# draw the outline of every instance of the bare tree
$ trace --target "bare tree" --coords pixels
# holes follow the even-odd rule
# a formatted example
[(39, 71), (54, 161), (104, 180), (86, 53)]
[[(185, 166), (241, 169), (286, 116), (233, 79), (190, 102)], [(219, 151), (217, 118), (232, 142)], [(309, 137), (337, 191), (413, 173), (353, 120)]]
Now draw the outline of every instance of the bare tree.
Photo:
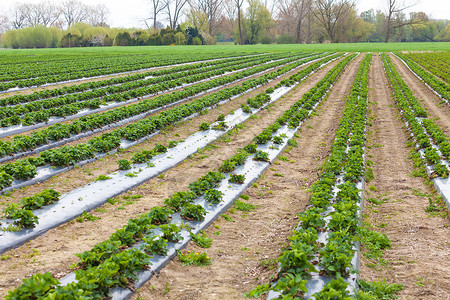
[(244, 42), (243, 38), (242, 23), (242, 8), (244, 1), (245, 0), (233, 0), (235, 4), (237, 12), (237, 16), (239, 35), (240, 39), (239, 43), (242, 45)]
[(312, 13), (319, 23), (325, 30), (331, 42), (337, 42), (336, 37), (336, 25), (354, 8), (354, 3), (349, 0), (316, 0), (315, 7), (312, 11)]
[(62, 3), (62, 14), (66, 22), (68, 27), (69, 27), (74, 24), (81, 22), (86, 21), (89, 15), (89, 11), (88, 7), (79, 1), (77, 0), (64, 0)]
[(23, 5), (17, 5), (13, 10), (11, 16), (12, 14), (12, 18), (11, 22), (13, 29), (18, 29), (22, 28), (26, 26), (26, 15), (23, 8)]
[(402, 12), (418, 4), (418, 1), (412, 2), (407, 2), (403, 0), (386, 0), (387, 7), (385, 12), (386, 18), (386, 28), (385, 43), (389, 42), (390, 35), (393, 29), (398, 28), (409, 25), (417, 24), (421, 22), (412, 18), (409, 20), (403, 20), (399, 17), (402, 15)]
[(88, 16), (89, 24), (99, 27), (108, 27), (107, 21), (110, 15), (110, 11), (108, 7), (103, 4), (99, 4), (94, 6), (90, 7)]
[(9, 28), (9, 24), (8, 24), (9, 22), (8, 17), (5, 15), (0, 15), (0, 34), (6, 32)]
[(156, 29), (157, 27), (157, 17), (159, 13), (160, 13), (166, 8), (167, 4), (164, 0), (151, 0), (151, 13), (152, 17), (150, 19), (154, 20), (153, 21), (153, 28)]
[(279, 12), (279, 18), (287, 24), (295, 27), (294, 32), (295, 30), (296, 42), (298, 43), (302, 43), (301, 32), (302, 28), (304, 20), (305, 20), (310, 12), (311, 4), (311, 0), (278, 0), (277, 4)]
[(201, 11), (206, 15), (208, 24), (208, 33), (212, 36), (216, 28), (219, 24), (218, 24), (222, 11), (222, 5), (224, 0), (192, 0), (188, 2), (195, 11)]
[(169, 21), (169, 25), (171, 29), (176, 29), (177, 26), (180, 18), (182, 10), (188, 1), (189, 0), (164, 0), (164, 5), (165, 5), (164, 9)]

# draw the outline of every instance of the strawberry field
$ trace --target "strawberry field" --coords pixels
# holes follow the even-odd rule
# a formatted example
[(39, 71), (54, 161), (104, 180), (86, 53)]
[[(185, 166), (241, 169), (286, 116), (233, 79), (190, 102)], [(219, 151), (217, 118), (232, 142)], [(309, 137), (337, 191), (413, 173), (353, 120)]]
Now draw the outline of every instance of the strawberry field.
[(448, 282), (450, 182), (450, 118), (447, 52), (364, 52), (300, 51), (298, 47), (270, 47), (205, 48), (197, 53), (166, 49), (153, 52), (126, 50), (55, 53), (38, 52), (33, 56), (22, 53), (0, 56), (0, 208), (3, 214), (0, 221), (0, 297), (7, 299), (237, 299), (248, 298), (273, 299), (388, 299), (403, 298), (444, 299), (450, 297)]

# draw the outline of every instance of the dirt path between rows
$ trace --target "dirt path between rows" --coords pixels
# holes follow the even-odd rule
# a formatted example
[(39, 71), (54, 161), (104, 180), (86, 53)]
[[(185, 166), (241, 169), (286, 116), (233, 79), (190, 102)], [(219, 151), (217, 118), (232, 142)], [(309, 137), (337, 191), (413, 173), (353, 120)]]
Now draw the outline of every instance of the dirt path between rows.
[(399, 117), (388, 87), (380, 56), (374, 54), (372, 67), (370, 71), (370, 91), (371, 111), (369, 117), (373, 118), (372, 122), (373, 126), (369, 127), (368, 156), (374, 163), (373, 170), (374, 178), (366, 187), (366, 198), (384, 199), (385, 203), (378, 206), (366, 202), (363, 213), (367, 215), (366, 221), (377, 228), (376, 230), (387, 234), (392, 242), (392, 248), (386, 252), (383, 258), (387, 261), (386, 265), (377, 266), (374, 270), (366, 265), (370, 262), (363, 257), (361, 267), (361, 277), (366, 280), (373, 280), (384, 278), (391, 283), (402, 283), (405, 287), (400, 293), (400, 299), (450, 299), (450, 277), (448, 273), (450, 266), (448, 258), (450, 254), (449, 239), (450, 235), (449, 218), (433, 217), (424, 211), (429, 202), (425, 194), (433, 194), (433, 189), (425, 184), (423, 178), (409, 176), (413, 170), (412, 161), (408, 158), (407, 135), (404, 131), (404, 123)]
[(436, 95), (421, 81), (411, 72), (403, 62), (393, 55), (391, 54), (390, 56), (397, 70), (416, 98), (421, 101), (421, 105), (428, 113), (428, 119), (438, 119), (435, 121), (448, 137), (450, 137), (450, 105), (443, 103), (441, 99)]
[[(122, 197), (118, 197), (115, 204), (106, 204), (92, 214), (102, 219), (92, 222), (72, 222), (54, 229), (16, 249), (7, 252), (3, 255), (10, 258), (2, 261), (0, 272), (0, 298), (4, 295), (8, 290), (20, 284), (21, 279), (36, 273), (51, 272), (56, 276), (60, 277), (70, 272), (69, 266), (79, 260), (73, 254), (89, 250), (97, 243), (104, 240), (117, 229), (126, 224), (129, 219), (149, 210), (156, 205), (162, 205), (165, 198), (177, 191), (185, 190), (190, 182), (219, 166), (223, 160), (235, 154), (237, 149), (244, 146), (250, 142), (253, 136), (272, 123), (287, 109), (322, 78), (337, 62), (333, 62), (319, 71), (286, 96), (275, 103), (271, 107), (260, 112), (257, 119), (250, 119), (244, 123), (245, 128), (227, 135), (215, 142), (213, 146), (201, 151), (192, 158), (188, 159), (176, 167), (153, 179), (126, 194), (127, 196), (138, 194), (144, 196), (134, 201), (126, 201)], [(155, 143), (182, 139), (197, 131), (199, 125), (203, 122), (211, 122), (217, 119), (218, 114), (227, 114), (239, 107), (242, 100), (255, 95), (269, 86), (265, 87), (217, 108), (204, 115), (178, 125), (133, 149), (116, 154), (82, 168), (72, 170), (46, 182), (15, 193), (16, 199), (32, 190), (36, 191), (51, 187), (59, 191), (66, 191), (91, 181), (99, 175), (117, 168), (116, 161), (123, 158), (130, 158), (136, 150), (152, 148)], [(87, 169), (89, 171), (92, 176), (87, 177)], [(9, 197), (2, 197), (1, 201), (5, 201)]]
[(201, 252), (206, 251), (213, 261), (212, 265), (206, 267), (182, 266), (177, 259), (173, 261), (136, 293), (132, 299), (243, 299), (243, 293), (250, 291), (257, 285), (267, 283), (270, 277), (276, 274), (277, 259), (281, 253), (280, 249), (285, 245), (293, 227), (298, 223), (296, 214), (305, 209), (310, 197), (309, 186), (318, 179), (320, 168), (329, 153), (343, 109), (343, 102), (353, 82), (358, 66), (362, 59), (362, 55), (350, 65), (332, 91), (330, 97), (317, 109), (317, 114), (303, 124), (298, 140), (298, 148), (290, 148), (281, 155), (286, 159), (276, 161), (246, 193), (250, 198), (248, 202), (257, 206), (256, 210), (249, 212), (241, 212), (232, 207), (226, 214), (233, 218), (234, 222), (228, 222), (220, 217), (206, 231), (207, 235), (213, 239), (212, 248), (202, 249), (192, 243), (188, 244), (187, 251)]

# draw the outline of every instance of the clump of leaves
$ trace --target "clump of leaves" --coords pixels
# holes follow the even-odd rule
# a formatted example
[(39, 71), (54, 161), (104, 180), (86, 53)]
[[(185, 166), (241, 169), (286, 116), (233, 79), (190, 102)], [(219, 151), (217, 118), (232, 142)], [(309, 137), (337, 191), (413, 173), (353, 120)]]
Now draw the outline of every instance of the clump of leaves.
[(203, 253), (195, 252), (188, 251), (184, 253), (178, 250), (177, 255), (178, 258), (184, 266), (194, 265), (197, 266), (204, 266), (211, 265), (212, 263), (211, 258), (207, 256), (207, 255), (204, 251)]
[(397, 299), (396, 294), (403, 289), (403, 284), (391, 284), (387, 283), (385, 279), (380, 280), (372, 282), (365, 281), (360, 278), (357, 282), (360, 288), (360, 291), (357, 295), (357, 299), (373, 300), (377, 299), (378, 300), (384, 300)]
[(269, 153), (268, 153), (260, 150), (256, 152), (253, 158), (253, 160), (260, 161), (264, 161), (268, 162), (270, 160), (269, 157)]
[(99, 181), (108, 180), (112, 178), (109, 176), (104, 175), (99, 175), (95, 180), (95, 181)]
[(203, 221), (205, 216), (207, 212), (206, 211), (201, 205), (189, 203), (182, 207), (181, 212), (181, 214), (180, 212), (181, 217), (188, 220)]
[(245, 182), (245, 177), (244, 175), (240, 175), (236, 174), (232, 173), (234, 174), (230, 174), (230, 177), (228, 181), (231, 183), (236, 183), (241, 184)]
[(210, 248), (212, 243), (212, 239), (208, 237), (204, 231), (200, 231), (200, 233), (196, 234), (190, 232), (190, 235), (192, 239), (196, 244), (198, 246), (202, 248)]
[(205, 201), (206, 201), (211, 204), (219, 204), (222, 200), (224, 193), (220, 191), (213, 189), (209, 189), (211, 190), (207, 190), (204, 197)]
[(160, 229), (163, 235), (162, 234), (162, 238), (167, 240), (169, 242), (177, 242), (181, 240), (183, 240), (183, 238), (180, 233), (181, 231), (181, 229), (177, 226), (174, 224), (165, 224), (160, 226)]
[(201, 131), (205, 131), (210, 129), (210, 124), (206, 122), (203, 122), (199, 127), (199, 128)]
[(242, 201), (236, 199), (234, 204), (237, 210), (247, 212), (251, 211), (257, 208), (256, 207), (256, 206), (252, 204), (246, 203)]
[(167, 255), (168, 250), (167, 245), (168, 240), (163, 238), (157, 238), (154, 236), (150, 236), (152, 237), (144, 237), (143, 240), (143, 245), (141, 246), (141, 250), (144, 250), (146, 253), (155, 255), (159, 255), (163, 256)]
[(131, 162), (125, 159), (122, 159), (118, 161), (118, 166), (119, 170), (127, 170), (131, 169)]

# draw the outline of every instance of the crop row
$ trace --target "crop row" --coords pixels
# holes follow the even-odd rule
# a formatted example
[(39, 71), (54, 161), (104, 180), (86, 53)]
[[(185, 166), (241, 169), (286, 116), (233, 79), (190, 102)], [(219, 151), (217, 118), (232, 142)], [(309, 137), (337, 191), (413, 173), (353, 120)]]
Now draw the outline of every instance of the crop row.
[(449, 140), (441, 129), (431, 120), (427, 118), (427, 113), (420, 105), (420, 103), (403, 80), (394, 67), (390, 58), (386, 55), (382, 54), (383, 61), (386, 73), (391, 85), (396, 102), (408, 127), (414, 138), (417, 148), (423, 151), (426, 163), (432, 168), (436, 176), (444, 178), (448, 177), (449, 173), (448, 167), (442, 162), (443, 158), (449, 162), (450, 156), (450, 144)]
[(188, 71), (195, 72), (195, 69), (202, 68), (225, 63), (231, 61), (237, 62), (246, 61), (249, 59), (254, 59), (254, 56), (243, 56), (236, 58), (226, 58), (219, 60), (212, 60), (191, 64), (187, 64), (156, 70), (152, 70), (147, 72), (134, 74), (97, 81), (91, 81), (75, 85), (70, 85), (52, 89), (32, 92), (34, 93), (23, 95), (14, 95), (0, 99), (0, 106), (16, 105), (22, 103), (26, 103), (38, 100), (46, 99), (69, 94), (77, 93), (81, 92), (124, 83), (144, 79), (148, 77), (156, 77), (174, 73)]
[[(137, 278), (137, 273), (149, 266), (150, 260), (148, 254), (165, 255), (168, 241), (176, 243), (180, 241), (180, 228), (174, 224), (169, 224), (172, 214), (177, 210), (183, 219), (195, 222), (202, 221), (207, 213), (203, 205), (195, 204), (200, 198), (205, 199), (205, 205), (220, 203), (223, 196), (221, 192), (216, 189), (226, 177), (225, 173), (229, 173), (228, 180), (229, 184), (239, 184), (245, 181), (245, 175), (232, 173), (238, 165), (244, 165), (248, 159), (268, 161), (268, 154), (258, 149), (256, 144), (250, 143), (231, 158), (223, 163), (218, 172), (210, 171), (204, 176), (191, 183), (188, 191), (178, 192), (166, 199), (164, 207), (154, 207), (148, 212), (135, 219), (130, 219), (126, 226), (112, 234), (109, 239), (94, 246), (91, 250), (76, 255), (81, 259), (78, 265), (79, 270), (74, 272), (77, 280), (63, 286), (58, 286), (59, 282), (52, 277), (50, 273), (36, 275), (24, 281), (22, 286), (9, 293), (6, 299), (11, 299), (25, 295), (33, 296), (38, 294), (43, 296), (64, 297), (70, 295), (76, 295), (94, 298), (108, 297), (111, 288), (118, 287), (128, 288), (133, 286)], [(271, 136), (265, 139), (264, 144), (273, 139), (275, 145), (283, 140), (283, 136), (273, 136), (284, 125), (291, 122), (293, 118), (300, 121), (307, 117), (308, 113), (327, 92), (322, 86), (328, 83), (331, 87), (332, 77), (337, 77), (344, 67), (354, 56), (350, 56), (342, 61), (328, 73), (326, 79), (317, 84), (314, 92), (299, 100), (289, 109), (273, 124), (258, 135)], [(143, 241), (141, 251), (134, 247), (137, 241)], [(156, 236), (152, 233), (159, 224), (160, 235)]]
[[(144, 55), (136, 56), (126, 56), (106, 58), (102, 57), (80, 62), (76, 60), (65, 61), (60, 64), (28, 64), (26, 66), (4, 66), (9, 69), (10, 75), (5, 75), (0, 78), (0, 91), (5, 91), (9, 89), (17, 87), (21, 88), (35, 86), (40, 86), (49, 83), (61, 82), (75, 79), (99, 76), (148, 68), (199, 61), (198, 55), (192, 54), (184, 54), (184, 58), (179, 55), (166, 55), (162, 58), (161, 56)], [(203, 54), (200, 60), (205, 60), (223, 58), (223, 53), (217, 54)], [(24, 79), (16, 79), (17, 77), (24, 78), (22, 74), (26, 74)]]
[(27, 104), (0, 108), (0, 126), (5, 127), (21, 124), (24, 126), (32, 125), (38, 122), (46, 122), (52, 117), (64, 117), (75, 114), (84, 109), (96, 109), (108, 103), (121, 102), (136, 98), (153, 94), (169, 89), (177, 87), (187, 83), (191, 83), (215, 76), (256, 65), (265, 63), (274, 59), (278, 55), (270, 55), (258, 59), (252, 58), (246, 60), (242, 62), (228, 62), (209, 67), (198, 69), (192, 75), (190, 71), (169, 74), (157, 77), (129, 82), (119, 85), (101, 88), (90, 91), (48, 99), (35, 101)]
[(450, 54), (447, 52), (426, 52), (424, 53), (410, 52), (401, 56), (406, 56), (412, 60), (413, 60), (425, 68), (429, 71), (442, 79), (447, 83), (450, 83), (450, 70), (449, 72), (450, 64)]
[[(360, 187), (364, 173), (364, 152), (366, 117), (368, 100), (367, 96), (368, 84), (368, 71), (370, 66), (371, 54), (367, 54), (360, 66), (345, 105), (343, 114), (331, 149), (331, 153), (322, 168), (320, 179), (311, 186), (312, 194), (308, 208), (299, 214), (300, 223), (289, 239), (289, 247), (283, 251), (279, 259), (279, 272), (278, 281), (270, 287), (269, 299), (280, 296), (284, 299), (293, 299), (297, 297), (309, 297), (313, 296), (317, 299), (349, 299), (348, 283), (342, 277), (348, 278), (353, 270), (352, 262), (355, 252), (355, 242), (358, 231), (358, 216), (359, 204), (362, 200)], [(329, 281), (332, 277), (338, 279)]]
[[(227, 116), (220, 115), (215, 125), (204, 123), (200, 126), (200, 130), (214, 129), (207, 132), (201, 131), (180, 142), (170, 141), (167, 147), (161, 144), (156, 145), (154, 149), (135, 153), (132, 160), (135, 165), (131, 165), (128, 160), (118, 160), (119, 170), (130, 170), (123, 173), (116, 172), (103, 178), (109, 182), (98, 181), (74, 192), (63, 196), (61, 200), (50, 208), (37, 211), (36, 214), (20, 206), (12, 204), (4, 210), (10, 220), (4, 220), (4, 229), (13, 232), (4, 234), (2, 246), (0, 252), (16, 247), (37, 235), (68, 221), (87, 210), (94, 208), (106, 202), (108, 198), (114, 197), (130, 188), (143, 183), (176, 165), (232, 128), (249, 118), (251, 114), (255, 114), (263, 107), (272, 102), (277, 100), (288, 91), (292, 89), (290, 86), (303, 80), (314, 72), (317, 67), (312, 64), (277, 84), (274, 88), (269, 88), (266, 92), (258, 94), (256, 97), (247, 99), (247, 104)], [(28, 230), (16, 236), (15, 232), (20, 229), (35, 227), (35, 224), (39, 224), (36, 229)], [(107, 189), (99, 196), (96, 192)], [(45, 218), (44, 222), (38, 223), (41, 218)], [(130, 172), (135, 175), (127, 177)], [(75, 205), (73, 199), (78, 199)], [(274, 138), (279, 142), (279, 138)]]
[(444, 99), (449, 103), (450, 99), (450, 85), (438, 79), (433, 75), (426, 71), (407, 56), (400, 53), (396, 53), (397, 56), (402, 59), (409, 68), (423, 81)]
[[(42, 145), (49, 143), (49, 141), (58, 141), (69, 137), (73, 134), (77, 134), (105, 126), (145, 112), (177, 101), (194, 95), (207, 90), (242, 78), (277, 65), (277, 62), (272, 64), (260, 66), (237, 73), (219, 78), (191, 87), (187, 87), (180, 91), (176, 91), (170, 94), (162, 95), (155, 98), (143, 100), (136, 104), (125, 107), (118, 108), (99, 114), (83, 117), (69, 124), (62, 125), (58, 124), (39, 131), (32, 132), (30, 136), (19, 135), (14, 137), (12, 142), (4, 141), (0, 141), (0, 156), (4, 156), (29, 150)], [(278, 62), (279, 65), (293, 59), (289, 59)]]
[[(41, 152), (38, 157), (22, 159), (15, 162), (5, 164), (0, 167), (0, 187), (3, 189), (9, 186), (13, 183), (13, 178), (20, 180), (28, 180), (35, 177), (37, 173), (37, 167), (49, 164), (55, 166), (66, 166), (73, 165), (81, 161), (93, 158), (97, 152), (104, 153), (120, 147), (121, 142), (121, 138), (128, 140), (135, 141), (140, 139), (181, 120), (229, 98), (235, 95), (240, 94), (258, 85), (266, 83), (270, 80), (279, 76), (299, 66), (311, 58), (292, 63), (277, 70), (254, 79), (247, 80), (243, 84), (228, 88), (207, 96), (197, 99), (190, 103), (181, 105), (165, 111), (158, 115), (130, 124), (125, 127), (119, 128), (111, 132), (102, 134), (100, 137), (95, 137), (84, 143), (73, 146), (64, 146), (58, 149), (51, 149)], [(284, 63), (282, 62), (277, 62), (252, 69), (256, 72)], [(175, 97), (179, 95), (188, 96), (183, 91), (172, 93)], [(161, 95), (167, 100), (175, 101), (177, 99), (170, 99), (170, 95)], [(65, 137), (70, 137), (70, 131), (63, 132), (59, 134), (66, 134)], [(53, 127), (62, 128), (63, 125), (58, 124)], [(156, 103), (148, 103), (147, 106), (154, 105)], [(216, 84), (223, 84), (223, 80)], [(213, 81), (224, 79), (223, 78), (219, 78)], [(286, 61), (296, 60), (293, 58)], [(333, 59), (329, 57), (324, 60)], [(212, 86), (206, 86), (207, 89)]]

